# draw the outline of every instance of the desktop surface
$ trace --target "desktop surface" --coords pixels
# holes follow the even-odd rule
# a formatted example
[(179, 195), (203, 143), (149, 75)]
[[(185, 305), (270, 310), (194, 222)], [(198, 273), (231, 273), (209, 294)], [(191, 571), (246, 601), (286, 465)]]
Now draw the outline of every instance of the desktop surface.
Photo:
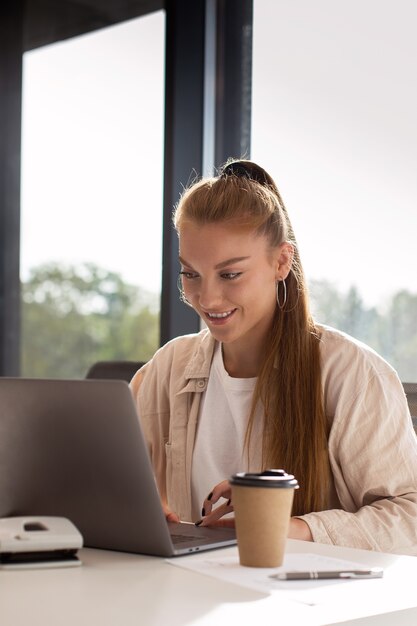
[[(288, 599), (285, 594), (269, 594), (246, 588), (174, 565), (161, 558), (101, 550), (84, 549), (78, 552), (83, 564), (79, 568), (8, 571), (0, 571), (1, 626), (75, 626), (98, 624), (102, 626), (167, 626), (217, 626), (229, 623), (244, 626), (260, 623), (264, 626), (280, 624), (284, 626), (310, 626), (336, 623), (353, 626), (414, 626), (417, 622), (417, 594), (413, 605), (403, 609), (346, 620), (342, 608), (337, 619), (327, 619), (322, 607), (310, 605), (296, 599)], [(292, 553), (311, 553), (354, 561), (369, 566), (379, 566), (386, 569), (395, 566), (400, 573), (417, 581), (417, 558), (384, 554), (289, 540), (286, 549)], [(209, 556), (236, 557), (238, 548), (234, 547), (188, 556), (187, 559), (203, 559)], [(362, 589), (366, 594), (367, 585), (376, 581), (361, 581)]]

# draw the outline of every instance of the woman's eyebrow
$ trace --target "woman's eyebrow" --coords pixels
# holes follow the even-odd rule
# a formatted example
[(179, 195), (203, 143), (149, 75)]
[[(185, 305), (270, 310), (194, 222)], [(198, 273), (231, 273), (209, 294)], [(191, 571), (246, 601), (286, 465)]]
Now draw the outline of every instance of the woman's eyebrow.
[(183, 265), (189, 267), (191, 267), (191, 265), (180, 256), (177, 258), (179, 258), (179, 262)]
[[(221, 269), (229, 265), (231, 265), (238, 262), (246, 260), (250, 258), (250, 256), (246, 256), (242, 257), (234, 257), (230, 259), (228, 259), (216, 265), (215, 264), (215, 269)], [(179, 260), (182, 265), (189, 267), (191, 267), (191, 265), (180, 256), (179, 255)]]

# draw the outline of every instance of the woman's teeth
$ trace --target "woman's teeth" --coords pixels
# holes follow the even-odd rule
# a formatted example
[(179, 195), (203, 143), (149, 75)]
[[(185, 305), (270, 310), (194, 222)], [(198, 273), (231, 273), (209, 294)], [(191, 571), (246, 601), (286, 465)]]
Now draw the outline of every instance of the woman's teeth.
[(212, 318), (224, 318), (230, 315), (233, 311), (226, 311), (228, 312), (220, 313), (208, 313), (207, 315)]

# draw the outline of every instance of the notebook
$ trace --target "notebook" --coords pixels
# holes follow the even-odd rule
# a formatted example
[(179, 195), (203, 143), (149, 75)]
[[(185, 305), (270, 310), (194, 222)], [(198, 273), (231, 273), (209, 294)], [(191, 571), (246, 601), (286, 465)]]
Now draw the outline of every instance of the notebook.
[(84, 546), (162, 556), (173, 556), (235, 544), (235, 530), (228, 528), (201, 528), (189, 523), (167, 524), (162, 508), (146, 443), (139, 422), (130, 388), (126, 382), (113, 380), (65, 380), (0, 378), (0, 517), (28, 515), (63, 516), (73, 522), (83, 536)]

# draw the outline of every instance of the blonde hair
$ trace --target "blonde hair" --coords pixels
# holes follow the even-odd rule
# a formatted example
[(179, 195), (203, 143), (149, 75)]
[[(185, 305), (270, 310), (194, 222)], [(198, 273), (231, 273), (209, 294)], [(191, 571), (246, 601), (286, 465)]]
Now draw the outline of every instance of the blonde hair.
[(258, 234), (265, 236), (270, 246), (275, 247), (288, 240), (294, 245), (293, 263), (286, 281), (287, 298), (283, 307), (277, 305), (255, 389), (246, 437), (247, 451), (253, 426), (256, 405), (261, 402), (264, 412), (262, 458), (263, 468), (280, 467), (295, 475), (301, 488), (295, 492), (293, 514), (297, 515), (325, 508), (327, 504), (329, 481), (329, 464), (327, 446), (328, 430), (322, 391), (319, 343), (320, 337), (309, 310), (308, 297), (305, 280), (293, 231), (286, 209), (275, 183), (266, 171), (250, 161), (231, 161), (225, 165), (219, 176), (201, 180), (185, 190), (174, 213), (173, 220), (177, 232), (187, 222), (202, 224), (219, 222), (252, 229)]

